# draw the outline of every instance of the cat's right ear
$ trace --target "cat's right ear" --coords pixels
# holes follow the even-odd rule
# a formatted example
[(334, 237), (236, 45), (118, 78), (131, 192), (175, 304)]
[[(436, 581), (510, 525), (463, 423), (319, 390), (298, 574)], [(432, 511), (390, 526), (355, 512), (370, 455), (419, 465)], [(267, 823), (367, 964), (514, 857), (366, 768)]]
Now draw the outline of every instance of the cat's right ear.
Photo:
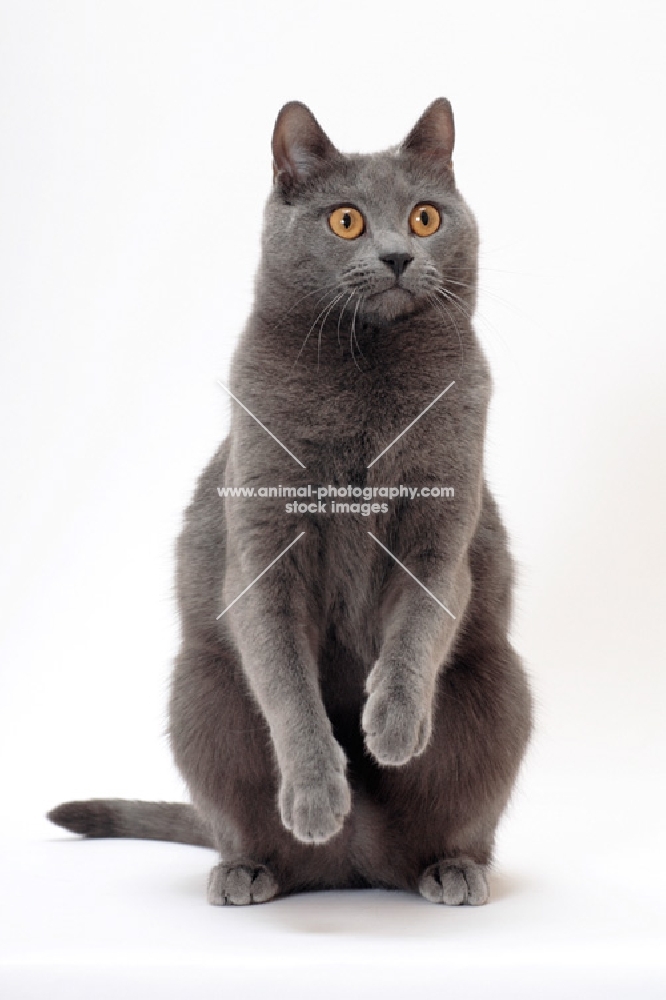
[(328, 138), (308, 108), (300, 102), (292, 101), (283, 106), (277, 117), (272, 138), (273, 168), (274, 183), (286, 194), (295, 186), (305, 181), (319, 170), (327, 163), (341, 155)]

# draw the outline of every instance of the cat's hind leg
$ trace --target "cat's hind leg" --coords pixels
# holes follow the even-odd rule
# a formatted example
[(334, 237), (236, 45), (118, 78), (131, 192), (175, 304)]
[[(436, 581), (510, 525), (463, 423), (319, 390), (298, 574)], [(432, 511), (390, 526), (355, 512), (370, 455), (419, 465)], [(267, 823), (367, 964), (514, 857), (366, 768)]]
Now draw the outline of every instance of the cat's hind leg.
[(365, 785), (384, 834), (373, 852), (359, 856), (362, 872), (371, 884), (416, 890), (428, 901), (452, 905), (480, 905), (488, 901), (488, 869), (492, 859), (495, 830), (509, 799), (529, 735), (531, 718), (529, 692), (519, 659), (508, 643), (496, 643), (464, 649), (439, 679), (431, 739), (424, 752), (401, 767), (374, 767)]
[(278, 804), (280, 776), (272, 746), (268, 726), (246, 688), (236, 650), (222, 642), (206, 645), (186, 642), (178, 655), (173, 676), (170, 709), (170, 739), (176, 763), (187, 785), (194, 805), (219, 853), (219, 861), (210, 875), (207, 898), (215, 905), (245, 905), (310, 889), (349, 887), (358, 881), (349, 860), (349, 840), (353, 823), (351, 815), (345, 820), (342, 830), (327, 843), (302, 843), (283, 825)]

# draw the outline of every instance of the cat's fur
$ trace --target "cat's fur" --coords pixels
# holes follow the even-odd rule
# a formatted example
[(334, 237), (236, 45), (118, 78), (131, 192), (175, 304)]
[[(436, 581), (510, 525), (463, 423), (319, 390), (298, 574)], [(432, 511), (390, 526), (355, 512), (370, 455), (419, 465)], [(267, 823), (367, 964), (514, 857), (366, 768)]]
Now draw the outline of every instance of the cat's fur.
[[(495, 829), (509, 797), (531, 729), (531, 700), (524, 671), (508, 639), (512, 575), (504, 529), (481, 468), (491, 378), (472, 327), (477, 272), (477, 232), (473, 217), (455, 186), (452, 164), (453, 120), (448, 101), (431, 104), (402, 145), (374, 155), (343, 155), (333, 146), (305, 105), (291, 101), (278, 115), (273, 138), (274, 186), (267, 204), (254, 307), (233, 358), (229, 389), (305, 466), (305, 470), (235, 401), (229, 435), (199, 480), (178, 545), (177, 582), (183, 637), (172, 680), (170, 735), (175, 760), (190, 790), (194, 807), (101, 800), (61, 805), (49, 815), (54, 821), (90, 836), (140, 836), (214, 845), (222, 855), (208, 882), (211, 903), (249, 903), (304, 889), (375, 886), (417, 890), (434, 903), (485, 903)], [(284, 500), (219, 498), (218, 486), (450, 485), (456, 498), (391, 501), (387, 514), (285, 513)], [(364, 214), (367, 230), (356, 240), (340, 239), (327, 224), (333, 207), (352, 204)], [(443, 223), (435, 234), (422, 238), (409, 232), (408, 215), (419, 201), (438, 205)], [(371, 462), (455, 378), (455, 385), (376, 462)], [(397, 253), (414, 257), (400, 277), (382, 256)], [(221, 612), (302, 532), (302, 537), (219, 618)], [(378, 539), (438, 600), (433, 600), (378, 543)]]

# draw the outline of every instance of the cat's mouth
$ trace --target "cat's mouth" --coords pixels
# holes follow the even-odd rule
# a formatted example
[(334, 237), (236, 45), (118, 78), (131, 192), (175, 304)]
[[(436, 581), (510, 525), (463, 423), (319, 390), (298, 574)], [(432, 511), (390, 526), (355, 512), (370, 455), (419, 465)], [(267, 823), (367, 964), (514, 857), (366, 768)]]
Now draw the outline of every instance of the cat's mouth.
[(388, 296), (398, 298), (414, 298), (413, 293), (402, 285), (397, 282), (387, 288), (381, 289), (369, 295), (367, 299), (374, 300)]
[(415, 295), (401, 284), (396, 283), (386, 288), (379, 290), (369, 295), (364, 302), (365, 311), (372, 313), (385, 320), (391, 320), (413, 312), (415, 308)]

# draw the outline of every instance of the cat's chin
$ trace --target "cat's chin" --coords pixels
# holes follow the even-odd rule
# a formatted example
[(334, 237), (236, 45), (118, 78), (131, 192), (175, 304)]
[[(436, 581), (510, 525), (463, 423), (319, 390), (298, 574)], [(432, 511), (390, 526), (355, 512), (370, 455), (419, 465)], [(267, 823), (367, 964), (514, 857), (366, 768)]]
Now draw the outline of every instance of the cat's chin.
[(392, 287), (369, 296), (363, 303), (363, 312), (365, 317), (385, 322), (401, 318), (411, 314), (416, 310), (416, 299), (412, 293), (401, 287)]

